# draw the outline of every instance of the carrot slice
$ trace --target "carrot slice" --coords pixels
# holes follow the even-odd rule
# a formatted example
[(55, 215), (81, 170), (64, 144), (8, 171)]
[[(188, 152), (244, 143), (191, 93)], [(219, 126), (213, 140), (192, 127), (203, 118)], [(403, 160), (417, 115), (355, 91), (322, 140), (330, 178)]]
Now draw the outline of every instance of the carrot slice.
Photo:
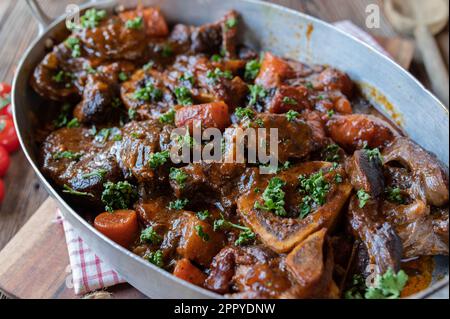
[(188, 259), (184, 258), (177, 261), (174, 270), (173, 275), (179, 278), (198, 286), (203, 286), (206, 276), (200, 269), (194, 266)]
[(264, 58), (261, 65), (260, 71), (255, 81), (255, 83), (262, 86), (266, 88), (278, 87), (282, 82), (286, 78), (292, 74), (293, 70), (289, 64), (284, 60), (270, 53), (265, 53)]
[(177, 127), (183, 127), (188, 126), (192, 130), (194, 120), (195, 121), (201, 121), (202, 127), (205, 128), (217, 128), (222, 130), (229, 126), (230, 122), (228, 110), (228, 105), (223, 102), (214, 102), (212, 103), (204, 104), (182, 107), (184, 108), (180, 108), (176, 111), (175, 122)]
[(139, 231), (138, 221), (136, 212), (132, 210), (117, 210), (112, 213), (106, 212), (100, 214), (95, 218), (94, 223), (95, 228), (103, 234), (120, 245), (124, 247), (129, 247), (133, 243), (137, 236)]

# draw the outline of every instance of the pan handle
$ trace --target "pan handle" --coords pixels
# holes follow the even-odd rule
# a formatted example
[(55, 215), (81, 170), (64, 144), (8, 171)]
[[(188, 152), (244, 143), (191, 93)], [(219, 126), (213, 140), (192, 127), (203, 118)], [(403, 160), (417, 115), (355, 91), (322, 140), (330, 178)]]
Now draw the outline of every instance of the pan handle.
[[(39, 35), (41, 35), (51, 23), (54, 20), (48, 16), (40, 6), (38, 2), (38, 0), (26, 0), (27, 3), (30, 9), (33, 16), (37, 21), (38, 22), (39, 30), (38, 28)], [(89, 0), (85, 2), (93, 4), (102, 2), (106, 1), (98, 0)], [(112, 1), (108, 1), (106, 2), (110, 2)]]

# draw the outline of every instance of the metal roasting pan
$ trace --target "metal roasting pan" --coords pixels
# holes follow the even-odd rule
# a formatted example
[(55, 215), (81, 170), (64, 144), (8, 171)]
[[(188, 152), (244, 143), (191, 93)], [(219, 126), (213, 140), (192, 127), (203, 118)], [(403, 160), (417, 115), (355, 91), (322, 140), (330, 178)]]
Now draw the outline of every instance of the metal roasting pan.
[[(244, 43), (258, 49), (271, 51), (277, 54), (309, 63), (329, 64), (345, 71), (362, 87), (379, 111), (399, 122), (406, 133), (426, 149), (434, 153), (448, 168), (449, 156), (449, 113), (442, 103), (428, 91), (412, 76), (398, 65), (360, 41), (313, 17), (276, 5), (254, 0), (149, 0), (142, 3), (146, 5), (155, 5), (161, 8), (169, 22), (177, 22), (197, 25), (213, 21), (221, 17), (227, 10), (234, 9), (241, 13), (243, 24), (241, 36)], [(37, 64), (41, 61), (46, 52), (46, 40), (61, 33), (65, 26), (65, 14), (51, 21), (40, 8), (36, 0), (27, 0), (40, 26), (39, 35), (23, 56), (15, 74), (12, 97), (15, 122), (22, 148), (31, 165), (50, 195), (57, 201), (63, 215), (75, 228), (86, 242), (103, 260), (111, 265), (132, 285), (146, 295), (153, 298), (224, 298), (219, 295), (190, 284), (177, 278), (153, 265), (111, 241), (95, 229), (72, 209), (40, 171), (37, 161), (38, 150), (34, 138), (39, 121), (47, 112), (42, 106), (42, 100), (34, 93), (29, 85), (29, 78)], [(411, 298), (448, 298), (448, 257), (436, 257), (432, 286)], [(111, 10), (117, 5), (117, 1), (92, 1), (80, 6), (81, 10), (94, 6)], [(125, 6), (136, 6), (136, 1), (126, 1)], [(395, 105), (395, 114), (391, 107)]]

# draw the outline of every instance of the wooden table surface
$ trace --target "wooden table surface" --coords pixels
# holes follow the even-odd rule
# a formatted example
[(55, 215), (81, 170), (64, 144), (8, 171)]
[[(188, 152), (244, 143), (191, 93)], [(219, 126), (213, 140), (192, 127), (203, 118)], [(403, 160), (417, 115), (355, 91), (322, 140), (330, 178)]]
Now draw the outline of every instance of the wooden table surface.
[[(41, 187), (34, 173), (28, 164), (23, 154), (19, 151), (12, 156), (10, 169), (4, 180), (6, 188), (6, 197), (0, 208), (0, 251), (37, 209), (47, 197), (45, 190)], [(37, 26), (28, 9), (24, 0), (0, 0), (0, 81), (11, 82), (18, 62), (26, 49), (36, 36), (37, 32)], [(381, 22), (381, 27), (377, 29), (367, 30), (365, 23), (366, 17), (365, 10), (368, 4), (374, 3), (381, 5), (382, 0), (271, 0), (271, 1), (309, 14), (330, 22), (346, 19), (350, 19), (356, 24), (375, 35), (388, 36), (396, 35), (391, 26), (382, 13)], [(48, 15), (54, 16), (63, 12), (66, 5), (70, 3), (81, 3), (81, 0), (41, 0), (40, 2)], [(449, 37), (448, 29), (437, 36), (448, 67), (449, 53)], [(427, 87), (429, 82), (419, 58), (413, 65), (412, 71)]]

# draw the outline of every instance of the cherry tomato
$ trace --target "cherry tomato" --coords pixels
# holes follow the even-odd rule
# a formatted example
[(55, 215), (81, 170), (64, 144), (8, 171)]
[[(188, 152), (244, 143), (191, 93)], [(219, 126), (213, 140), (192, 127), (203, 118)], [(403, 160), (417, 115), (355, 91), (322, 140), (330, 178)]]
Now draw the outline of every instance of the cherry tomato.
[(0, 145), (4, 147), (9, 153), (16, 151), (19, 147), (20, 144), (15, 129), (12, 119), (6, 116), (0, 116)]
[(0, 204), (2, 203), (4, 198), (5, 192), (4, 184), (3, 180), (0, 179)]
[(10, 164), (10, 159), (8, 151), (2, 146), (0, 146), (0, 177), (1, 177), (5, 176)]
[(0, 115), (6, 115), (12, 118), (12, 114), (11, 99), (10, 94), (11, 90), (11, 86), (8, 84), (4, 83), (0, 83)]

